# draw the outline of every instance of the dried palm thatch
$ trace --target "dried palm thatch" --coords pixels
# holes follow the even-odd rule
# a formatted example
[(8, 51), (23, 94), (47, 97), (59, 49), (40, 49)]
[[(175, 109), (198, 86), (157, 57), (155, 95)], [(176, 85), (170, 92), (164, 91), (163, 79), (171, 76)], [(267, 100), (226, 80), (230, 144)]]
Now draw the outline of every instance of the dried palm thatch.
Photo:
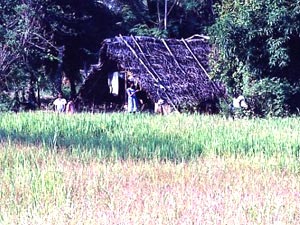
[(107, 73), (117, 70), (130, 72), (134, 77), (138, 79), (141, 85), (153, 102), (159, 99), (163, 99), (170, 104), (176, 109), (180, 107), (195, 106), (207, 101), (213, 101), (224, 96), (225, 92), (224, 87), (220, 83), (212, 81), (208, 75), (209, 68), (208, 59), (210, 48), (208, 40), (200, 36), (187, 39), (158, 39), (150, 37), (140, 37), (128, 36), (124, 37), (120, 36), (110, 39), (105, 39), (100, 50), (100, 59), (98, 65), (92, 66), (88, 76), (80, 90), (79, 95), (82, 99), (89, 100), (97, 100), (105, 101), (104, 97), (107, 90)]

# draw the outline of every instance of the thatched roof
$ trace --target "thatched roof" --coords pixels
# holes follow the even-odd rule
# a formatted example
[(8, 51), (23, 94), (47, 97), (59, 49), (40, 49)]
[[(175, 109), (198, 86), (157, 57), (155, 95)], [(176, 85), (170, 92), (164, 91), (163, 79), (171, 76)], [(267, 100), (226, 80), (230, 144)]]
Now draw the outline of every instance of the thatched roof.
[(162, 98), (174, 106), (192, 106), (197, 105), (202, 102), (212, 100), (223, 96), (225, 91), (223, 87), (218, 83), (211, 81), (207, 73), (209, 72), (208, 57), (210, 50), (210, 46), (206, 38), (198, 36), (188, 39), (158, 39), (150, 37), (139, 37), (129, 36), (123, 37), (121, 36), (104, 40), (100, 50), (100, 57), (98, 65), (92, 66), (91, 70), (80, 91), (81, 98), (85, 99), (102, 98), (101, 84), (103, 88), (103, 82), (107, 85), (107, 73), (117, 70), (120, 71), (129, 71), (138, 79), (142, 87), (148, 94), (151, 99), (155, 101)]

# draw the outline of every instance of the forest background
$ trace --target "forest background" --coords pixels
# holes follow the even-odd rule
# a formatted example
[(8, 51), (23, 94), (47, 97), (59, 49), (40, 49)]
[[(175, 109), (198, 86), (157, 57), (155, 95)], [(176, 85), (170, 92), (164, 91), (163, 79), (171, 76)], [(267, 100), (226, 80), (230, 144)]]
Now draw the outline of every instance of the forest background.
[(40, 96), (42, 91), (49, 91), (53, 94), (62, 91), (62, 79), (67, 78), (70, 84), (68, 92), (69, 97), (76, 96), (77, 88), (83, 82), (86, 72), (91, 64), (97, 63), (99, 50), (101, 43), (104, 39), (118, 35), (144, 35), (165, 38), (186, 38), (196, 34), (208, 35), (213, 49), (210, 63), (211, 67), (210, 76), (214, 79), (221, 80), (226, 85), (229, 95), (242, 94), (246, 96), (252, 107), (253, 114), (261, 116), (285, 116), (298, 113), (300, 105), (300, 83), (300, 0), (294, 0), (144, 0), (10, 0), (0, 0), (0, 110), (5, 111), (11, 109), (13, 103), (14, 93), (22, 92), (24, 97), (31, 98), (38, 107), (41, 103)]

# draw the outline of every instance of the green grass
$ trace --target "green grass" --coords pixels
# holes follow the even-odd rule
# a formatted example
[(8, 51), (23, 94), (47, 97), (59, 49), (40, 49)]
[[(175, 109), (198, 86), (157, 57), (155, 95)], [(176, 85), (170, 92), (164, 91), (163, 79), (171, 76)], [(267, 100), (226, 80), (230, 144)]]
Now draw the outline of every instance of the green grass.
[[(233, 224), (232, 218), (237, 218), (244, 224), (275, 224), (274, 220), (286, 224), (298, 224), (299, 218), (300, 182), (300, 160), (299, 156), (300, 122), (298, 118), (248, 119), (229, 120), (216, 116), (177, 114), (166, 116), (159, 116), (144, 114), (89, 114), (59, 115), (52, 113), (39, 112), (14, 114), (6, 113), (0, 115), (0, 224), (123, 224), (151, 224), (160, 220), (162, 224), (182, 224), (188, 217), (191, 224), (215, 224), (218, 217), (225, 224)], [(154, 214), (154, 220), (148, 217)]]
[(25, 219), (29, 219), (32, 215), (28, 216), (28, 211), (30, 211), (30, 215), (34, 210), (39, 213), (34, 216), (40, 215), (60, 205), (65, 202), (65, 194), (66, 192), (65, 185), (62, 178), (62, 173), (57, 171), (56, 164), (57, 163), (56, 156), (46, 151), (40, 151), (32, 146), (32, 148), (15, 145), (1, 145), (0, 164), (0, 176), (1, 180), (0, 189), (0, 200), (1, 204), (0, 211), (0, 224), (8, 218), (12, 218), (11, 215), (18, 215), (18, 217), (13, 216), (16, 221), (10, 220), (10, 224), (15, 224), (19, 223)]
[(38, 145), (51, 150), (64, 149), (74, 153), (95, 155), (101, 158), (128, 158), (149, 159), (153, 158), (175, 160), (187, 160), (202, 155), (223, 155), (242, 154), (247, 155), (264, 154), (267, 158), (274, 155), (293, 156), (299, 159), (300, 143), (300, 120), (296, 118), (255, 119), (251, 120), (242, 119), (236, 120), (228, 120), (218, 116), (212, 116), (177, 114), (163, 117), (144, 114), (131, 115), (114, 113), (110, 114), (77, 114), (72, 116), (41, 112), (39, 113), (0, 114), (0, 136), (2, 141), (30, 145)]

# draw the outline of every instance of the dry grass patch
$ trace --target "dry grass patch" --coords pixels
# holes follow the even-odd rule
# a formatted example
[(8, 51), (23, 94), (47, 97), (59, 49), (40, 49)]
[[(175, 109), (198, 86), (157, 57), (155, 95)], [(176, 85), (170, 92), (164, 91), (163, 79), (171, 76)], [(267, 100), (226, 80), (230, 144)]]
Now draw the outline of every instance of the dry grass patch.
[(105, 161), (96, 159), (83, 160), (79, 157), (70, 155), (66, 152), (49, 152), (35, 148), (22, 148), (23, 150), (10, 149), (1, 151), (0, 156), (1, 167), (0, 176), (1, 181), (0, 186), (0, 224), (153, 224), (297, 224), (300, 219), (300, 180), (299, 173), (282, 166), (278, 157), (274, 157), (267, 160), (262, 156), (252, 157), (205, 157), (184, 163), (164, 162), (153, 160), (147, 161), (125, 160), (109, 160)]

